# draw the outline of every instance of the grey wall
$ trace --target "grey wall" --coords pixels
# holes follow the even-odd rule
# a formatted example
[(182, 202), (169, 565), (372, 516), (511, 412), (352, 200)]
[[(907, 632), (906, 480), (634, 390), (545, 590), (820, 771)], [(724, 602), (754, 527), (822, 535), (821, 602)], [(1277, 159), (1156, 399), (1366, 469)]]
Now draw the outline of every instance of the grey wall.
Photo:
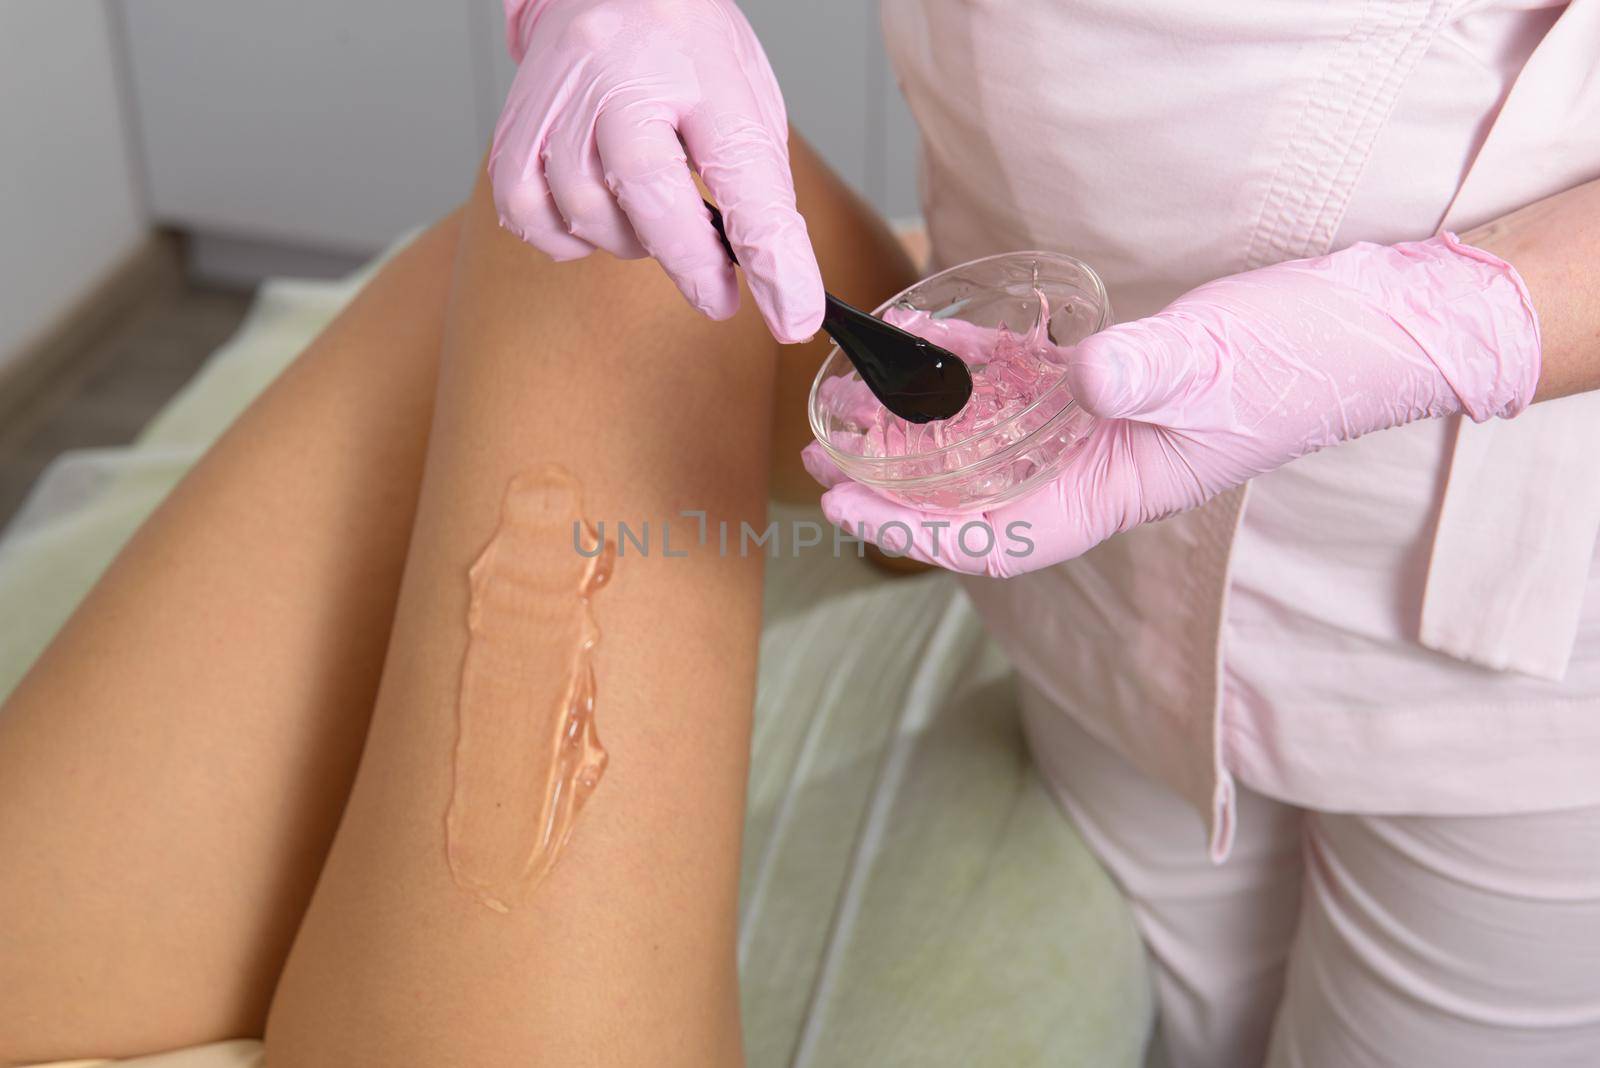
[(408, 227), (438, 216), (470, 186), (472, 166), (481, 152), (477, 26), (460, 5), (427, 0), (224, 0), (128, 0), (121, 5), (152, 211), (158, 220), (201, 231), (356, 252), (375, 251)]

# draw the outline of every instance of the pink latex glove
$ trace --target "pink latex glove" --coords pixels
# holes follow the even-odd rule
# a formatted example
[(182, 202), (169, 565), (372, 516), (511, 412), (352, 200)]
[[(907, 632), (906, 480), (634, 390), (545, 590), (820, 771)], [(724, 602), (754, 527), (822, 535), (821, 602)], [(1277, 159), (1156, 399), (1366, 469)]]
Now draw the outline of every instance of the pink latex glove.
[(501, 224), (556, 260), (579, 259), (599, 247), (623, 258), (655, 257), (692, 305), (715, 320), (732, 316), (740, 303), (736, 277), (690, 174), (691, 162), (716, 200), (761, 313), (779, 342), (805, 341), (819, 329), (823, 313), (823, 285), (804, 222), (796, 209), (787, 146), (787, 115), (776, 80), (753, 30), (732, 0), (505, 0), (508, 42), (519, 67), (496, 130), (490, 157), (490, 176)]
[[(1429, 240), (1386, 247), (1363, 243), (1321, 258), (1281, 263), (1200, 286), (1149, 318), (1112, 327), (1081, 342), (1068, 355), (1067, 385), (1083, 407), (1100, 419), (1057, 477), (1030, 495), (987, 512), (960, 516), (934, 515), (888, 501), (843, 476), (814, 442), (805, 452), (806, 467), (827, 487), (822, 507), (829, 520), (889, 550), (962, 572), (1008, 577), (1074, 558), (1115, 533), (1198, 506), (1217, 494), (1313, 451), (1416, 419), (1463, 413), (1476, 420), (1516, 415), (1532, 400), (1541, 370), (1537, 319), (1522, 279), (1506, 262), (1444, 234)], [(974, 520), (989, 527), (968, 531), (964, 549), (956, 534)]]

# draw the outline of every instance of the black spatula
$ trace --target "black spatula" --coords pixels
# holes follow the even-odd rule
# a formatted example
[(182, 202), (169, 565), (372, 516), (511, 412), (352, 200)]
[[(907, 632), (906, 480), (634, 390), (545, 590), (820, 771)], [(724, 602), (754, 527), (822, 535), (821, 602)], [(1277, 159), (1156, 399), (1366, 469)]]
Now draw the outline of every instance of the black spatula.
[[(954, 354), (926, 340), (883, 321), (826, 293), (823, 326), (854, 366), (869, 389), (889, 411), (908, 422), (920, 424), (955, 417), (967, 403), (973, 389), (970, 372), (962, 360)], [(739, 262), (727, 237), (720, 211), (707, 201), (711, 221), (732, 263)]]

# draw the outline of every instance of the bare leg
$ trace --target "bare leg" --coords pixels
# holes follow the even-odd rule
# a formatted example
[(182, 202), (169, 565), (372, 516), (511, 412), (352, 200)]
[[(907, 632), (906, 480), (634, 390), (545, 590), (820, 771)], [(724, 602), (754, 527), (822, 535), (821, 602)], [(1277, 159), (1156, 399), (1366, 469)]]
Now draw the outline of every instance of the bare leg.
[[(748, 297), (735, 320), (712, 324), (684, 305), (654, 263), (598, 257), (556, 266), (499, 229), (482, 182), (466, 208), (424, 487), (388, 660), (361, 769), (332, 853), (276, 995), (266, 1038), (275, 1065), (719, 1064), (740, 1059), (734, 952), (737, 867), (760, 610), (761, 559), (696, 545), (698, 525), (685, 510), (761, 529), (767, 500), (774, 347)], [(625, 553), (593, 609), (603, 636), (596, 652), (598, 730), (611, 759), (564, 855), (524, 908), (495, 912), (455, 885), (445, 859), (445, 814), (451, 797), (458, 694), (467, 642), (468, 568), (494, 533), (507, 484), (520, 472), (556, 462), (579, 478), (590, 518), (650, 527), (657, 544), (649, 558)], [(677, 552), (694, 547), (686, 558), (662, 558), (659, 543), (665, 527)], [(512, 703), (505, 716), (533, 714)]]
[(0, 1063), (76, 1055), (126, 1055), (260, 1031), (270, 995), (328, 847), (357, 762), (375, 692), (418, 490), (445, 306), (444, 286), (459, 227), (452, 216), (401, 253), (214, 447), (131, 542), (7, 703), (0, 725)]
[[(457, 223), (452, 217), (393, 262), (203, 461), (119, 559), (0, 715), (0, 990), (0, 1063), (91, 1053), (125, 1055), (259, 1031), (265, 1006), (347, 794), (375, 693), (420, 478)], [(907, 264), (883, 230), (796, 139), (797, 184), (831, 284), (849, 299), (869, 306), (906, 283)], [(793, 442), (779, 452), (793, 484), (810, 489), (794, 458), (804, 432), (803, 392), (827, 344), (786, 349), (780, 409)], [(530, 335), (572, 313), (557, 299), (529, 305), (529, 292), (489, 281), (484, 289), (528, 312)], [(633, 317), (678, 316), (676, 293), (629, 285), (618, 298)], [(607, 318), (587, 340), (597, 350), (625, 342), (632, 335)], [(664, 329), (654, 339), (661, 351), (700, 346), (703, 336)]]
[[(682, 512), (761, 529), (767, 497), (775, 353), (749, 298), (735, 321), (711, 324), (686, 308), (656, 266), (601, 257), (555, 266), (498, 230), (482, 185), (468, 204), (422, 501), (382, 691), (352, 802), (276, 998), (268, 1032), (268, 1053), (278, 1065), (734, 1064), (741, 1060), (734, 946), (738, 859), (759, 620), (761, 559), (697, 544), (699, 523)], [(652, 556), (621, 555), (612, 584), (597, 596), (598, 730), (611, 759), (567, 851), (524, 909), (493, 912), (451, 881), (444, 837), (468, 609), (467, 568), (493, 533), (503, 491), (517, 473), (552, 461), (580, 477), (590, 517), (657, 532)], [(831, 281), (857, 300), (874, 303), (906, 281), (904, 255), (883, 228), (796, 142), (796, 178)], [(798, 408), (824, 344), (785, 353), (779, 427)], [(663, 522), (675, 546), (692, 550), (682, 559), (660, 554)]]

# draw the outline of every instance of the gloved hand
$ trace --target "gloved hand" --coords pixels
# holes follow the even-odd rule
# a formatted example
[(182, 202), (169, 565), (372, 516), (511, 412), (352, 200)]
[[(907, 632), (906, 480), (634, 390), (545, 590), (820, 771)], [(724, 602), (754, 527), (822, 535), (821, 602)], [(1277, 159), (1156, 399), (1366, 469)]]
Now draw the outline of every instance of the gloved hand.
[[(894, 503), (845, 478), (814, 442), (803, 456), (809, 471), (827, 487), (822, 508), (831, 521), (867, 540), (894, 520), (913, 531), (909, 547), (900, 528), (889, 528), (887, 550), (962, 572), (1008, 577), (1076, 557), (1112, 535), (1190, 508), (1309, 452), (1417, 419), (1463, 413), (1478, 421), (1518, 414), (1534, 396), (1542, 364), (1537, 320), (1526, 288), (1510, 264), (1447, 235), (1393, 246), (1360, 244), (1321, 258), (1281, 263), (1202, 285), (1149, 318), (1118, 325), (1087, 338), (1068, 353), (1067, 385), (1080, 404), (1099, 420), (1056, 478), (1020, 500), (950, 521)], [(994, 537), (971, 531), (966, 552), (954, 537), (961, 524), (987, 521)]]
[(505, 0), (508, 42), (519, 68), (495, 133), (489, 164), (495, 202), (503, 225), (556, 260), (577, 259), (600, 247), (622, 258), (655, 257), (694, 307), (716, 320), (732, 316), (740, 302), (737, 281), (690, 174), (690, 162), (712, 192), (762, 315), (779, 342), (804, 341), (818, 330), (823, 313), (823, 285), (804, 222), (797, 212), (788, 155), (786, 112), (776, 80), (754, 32), (732, 0)]

